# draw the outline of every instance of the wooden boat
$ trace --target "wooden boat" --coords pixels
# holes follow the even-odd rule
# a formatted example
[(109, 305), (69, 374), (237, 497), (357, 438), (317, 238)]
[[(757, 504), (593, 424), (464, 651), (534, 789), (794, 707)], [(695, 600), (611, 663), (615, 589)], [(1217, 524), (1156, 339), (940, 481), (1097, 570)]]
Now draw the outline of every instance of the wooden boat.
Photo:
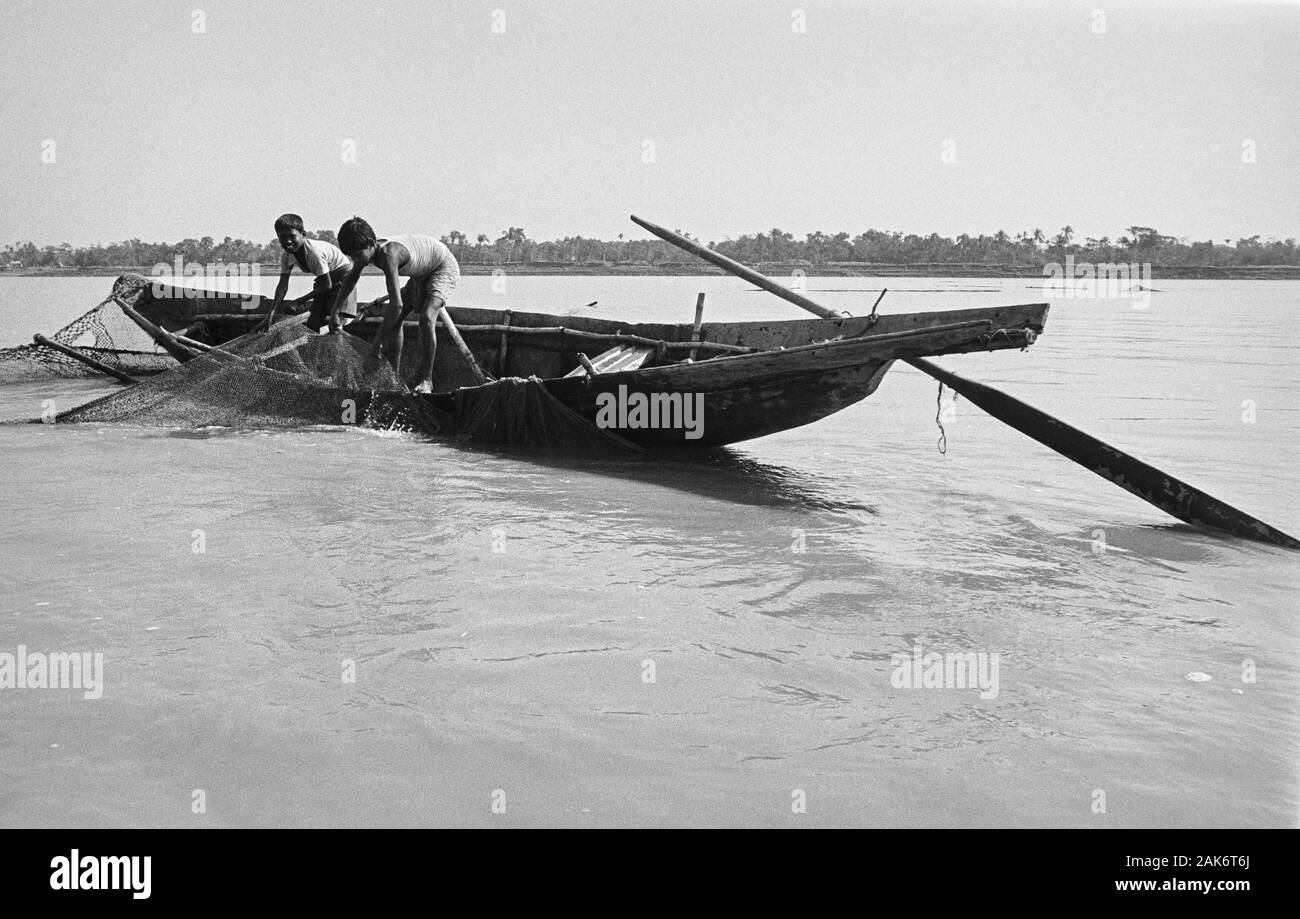
[[(616, 445), (626, 449), (722, 446), (807, 424), (872, 395), (894, 360), (901, 360), (948, 385), (993, 416), (1142, 499), (1191, 524), (1291, 548), (1300, 548), (1300, 541), (1157, 468), (994, 388), (964, 379), (925, 359), (934, 355), (1028, 347), (1045, 327), (1047, 303), (914, 314), (842, 316), (738, 263), (667, 230), (638, 221), (662, 237), (818, 316), (813, 320), (703, 324), (699, 299), (694, 324), (624, 323), (595, 318), (461, 308), (438, 314), (451, 334), (439, 336), (433, 393), (422, 396), (393, 390), (359, 393), (355, 387), (338, 390), (289, 375), (267, 388), (265, 375), (249, 391), (258, 399), (268, 396), (290, 412), (305, 411), (326, 392), (324, 417), (332, 424), (340, 397), (381, 424), (386, 410), (420, 416), (412, 428), (481, 444)], [(198, 356), (183, 349), (196, 342), (169, 332), (206, 336), (208, 350), (263, 325), (269, 304), (261, 298), (239, 302), (212, 292), (182, 290), (157, 283), (132, 292), (133, 305), (118, 297), (123, 312), (184, 361)], [(206, 391), (216, 404), (224, 400), (228, 369), (243, 360), (273, 372), (266, 360), (293, 349), (348, 353), (285, 324), (271, 334), (290, 338), (262, 353), (228, 355), (198, 363), (189, 379), (210, 372), (219, 389)], [(371, 317), (347, 327), (350, 334), (371, 340), (380, 321)], [(405, 352), (407, 381), (418, 349)], [(146, 411), (155, 404), (156, 391), (144, 395)], [(129, 405), (116, 418), (135, 418)], [(207, 404), (202, 393), (190, 405)], [(487, 378), (485, 366), (503, 379)], [(90, 403), (100, 408), (114, 396)], [(63, 414), (75, 417), (86, 405)]]
[[(716, 447), (805, 425), (871, 396), (895, 359), (1028, 347), (1044, 328), (1049, 305), (1037, 303), (953, 311), (748, 322), (627, 323), (599, 318), (454, 307), (447, 310), (479, 368), (496, 377), (537, 377), (550, 395), (579, 416), (642, 447)], [(169, 332), (184, 331), (216, 346), (251, 330), (265, 319), (268, 298), (246, 299), (158, 283), (138, 290), (131, 306)], [(456, 392), (482, 385), (451, 335), (439, 333), (433, 394), (425, 397), (442, 412), (457, 412)], [(402, 374), (409, 382), (419, 349), (414, 322), (408, 322)], [(379, 327), (378, 317), (352, 323), (346, 331), (369, 341)]]

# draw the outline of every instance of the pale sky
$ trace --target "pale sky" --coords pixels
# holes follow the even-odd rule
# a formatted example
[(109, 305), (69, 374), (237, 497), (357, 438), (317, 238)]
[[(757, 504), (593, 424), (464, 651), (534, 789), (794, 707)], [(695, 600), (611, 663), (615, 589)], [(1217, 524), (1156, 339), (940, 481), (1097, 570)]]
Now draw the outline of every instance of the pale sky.
[(499, 233), (521, 225), (531, 237), (647, 235), (626, 219), (630, 212), (710, 240), (778, 227), (797, 234), (873, 228), (950, 235), (1073, 225), (1077, 236), (1118, 236), (1132, 223), (1191, 238), (1300, 237), (1300, 3), (1023, 0), (862, 2), (496, 0), (486, 3), (432, 0), (234, 2), (230, 0), (5, 0), (0, 37), (0, 242), (73, 243), (235, 236), (267, 241), (278, 213), (296, 210), (311, 228), (334, 228), (356, 212), (381, 233)]

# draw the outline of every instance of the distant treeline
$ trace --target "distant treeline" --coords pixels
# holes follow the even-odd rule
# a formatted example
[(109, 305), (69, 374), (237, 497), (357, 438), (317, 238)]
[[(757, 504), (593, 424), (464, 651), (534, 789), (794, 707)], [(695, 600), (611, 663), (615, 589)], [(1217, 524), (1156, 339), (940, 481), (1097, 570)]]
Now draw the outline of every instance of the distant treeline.
[[(1073, 255), (1078, 262), (1148, 262), (1157, 267), (1213, 266), (1217, 267), (1300, 266), (1300, 252), (1295, 239), (1261, 241), (1258, 235), (1249, 238), (1195, 241), (1167, 236), (1150, 227), (1131, 226), (1117, 239), (1078, 239), (1068, 225), (1050, 239), (1039, 228), (1011, 236), (1002, 231), (989, 235), (948, 237), (869, 230), (858, 234), (814, 232), (800, 240), (779, 228), (707, 245), (744, 263), (805, 264), (812, 267), (851, 263), (910, 264), (979, 264), (1034, 268)], [(151, 243), (135, 239), (104, 245), (75, 248), (68, 244), (40, 246), (28, 241), (0, 248), (0, 268), (146, 268), (161, 263), (172, 265), (178, 256), (187, 262), (209, 264), (219, 262), (269, 265), (278, 262), (282, 251), (274, 240), (261, 243), (241, 239), (204, 237), (173, 243)], [(494, 240), (484, 233), (473, 239), (457, 230), (441, 237), (463, 265), (625, 266), (678, 264), (691, 257), (658, 239), (604, 240), (576, 237), (547, 241), (529, 239), (522, 228), (510, 227)], [(314, 238), (335, 242), (333, 230), (309, 232)]]

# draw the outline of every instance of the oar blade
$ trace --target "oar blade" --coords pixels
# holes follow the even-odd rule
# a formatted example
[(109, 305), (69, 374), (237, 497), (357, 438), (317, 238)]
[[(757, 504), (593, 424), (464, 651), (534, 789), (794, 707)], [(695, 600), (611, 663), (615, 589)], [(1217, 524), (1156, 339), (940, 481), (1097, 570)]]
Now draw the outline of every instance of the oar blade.
[(1171, 515), (1188, 523), (1223, 530), (1245, 538), (1300, 550), (1299, 540), (1154, 467), (1007, 394), (961, 377), (921, 358), (909, 358), (907, 362), (943, 383), (994, 417)]

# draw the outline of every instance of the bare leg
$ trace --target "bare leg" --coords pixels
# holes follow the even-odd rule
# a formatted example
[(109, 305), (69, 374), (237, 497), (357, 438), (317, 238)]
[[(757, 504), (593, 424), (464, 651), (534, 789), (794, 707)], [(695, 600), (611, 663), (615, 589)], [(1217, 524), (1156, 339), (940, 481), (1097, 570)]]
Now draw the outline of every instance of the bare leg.
[(383, 321), (375, 333), (375, 337), (372, 343), (372, 352), (378, 355), (381, 360), (387, 359), (391, 364), (392, 340), (392, 332), (389, 330), (400, 323), (401, 307), (390, 302), (384, 308)]
[(400, 375), (400, 360), (404, 344), (403, 319), (399, 321), (389, 340), (388, 347), (388, 354), (391, 366)]
[(382, 345), (384, 352), (395, 372), (400, 376), (400, 360), (404, 342), (403, 323), (411, 306), (413, 292), (409, 283), (399, 292), (400, 302), (394, 303), (391, 299), (385, 309), (385, 325), (391, 325), (393, 330), (389, 333)]
[(441, 297), (430, 296), (419, 313), (419, 323), (422, 345), (422, 351), (419, 369), (421, 383), (428, 383), (428, 390), (432, 391), (433, 370), (436, 353), (436, 315), (445, 303)]

